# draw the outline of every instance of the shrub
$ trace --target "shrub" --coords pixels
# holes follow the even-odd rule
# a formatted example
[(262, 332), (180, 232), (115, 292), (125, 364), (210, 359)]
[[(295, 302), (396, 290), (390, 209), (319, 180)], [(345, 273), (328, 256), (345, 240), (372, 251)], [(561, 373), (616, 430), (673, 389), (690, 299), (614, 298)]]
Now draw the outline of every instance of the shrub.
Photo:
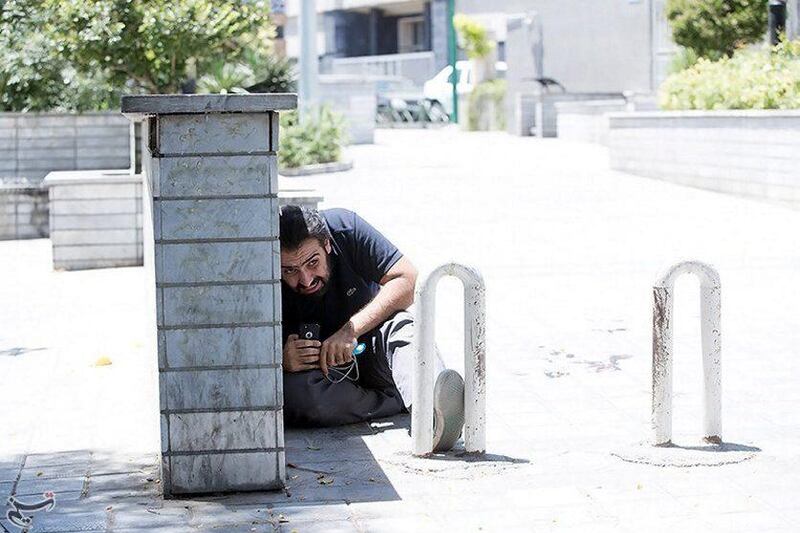
[(669, 65), (668, 71), (670, 74), (682, 71), (695, 65), (700, 58), (694, 50), (681, 47), (673, 57)]
[(243, 58), (254, 73), (253, 75), (254, 85), (247, 88), (249, 92), (294, 92), (296, 89), (296, 75), (293, 62), (289, 59), (285, 58), (280, 58), (274, 55), (264, 55), (252, 51), (244, 54)]
[(659, 102), (662, 109), (674, 110), (689, 109), (719, 110), (724, 109), (783, 109), (800, 108), (800, 40), (778, 44), (772, 51), (760, 48), (739, 50), (730, 58), (723, 58), (714, 62), (702, 58), (692, 67), (668, 77), (660, 88)]
[(243, 87), (252, 83), (253, 73), (249, 66), (238, 63), (229, 63), (219, 62), (210, 66), (209, 72), (201, 77), (197, 83), (197, 93), (240, 93), (247, 92)]
[(671, 25), (673, 37), (676, 43), (695, 52), (698, 56), (710, 59), (718, 59), (725, 56), (731, 56), (738, 47), (762, 40), (766, 34), (768, 13), (766, 0), (667, 0), (665, 7), (665, 14)]
[(292, 168), (314, 164), (340, 161), (343, 146), (347, 144), (347, 136), (344, 118), (341, 114), (333, 112), (330, 108), (324, 106), (319, 108), (309, 110), (301, 122), (297, 111), (283, 112), (280, 117), (281, 129), (280, 148), (278, 152), (279, 164), (282, 168)]
[(226, 63), (221, 60), (211, 64), (207, 68), (207, 73), (200, 78), (197, 85), (198, 93), (255, 93), (294, 92), (296, 84), (294, 66), (291, 60), (263, 54), (248, 49), (242, 56), (243, 63)]
[(475, 87), (469, 97), (469, 106), (468, 129), (472, 131), (495, 129), (505, 129), (505, 114), (504, 103), (507, 85), (505, 80), (497, 79), (482, 82)]

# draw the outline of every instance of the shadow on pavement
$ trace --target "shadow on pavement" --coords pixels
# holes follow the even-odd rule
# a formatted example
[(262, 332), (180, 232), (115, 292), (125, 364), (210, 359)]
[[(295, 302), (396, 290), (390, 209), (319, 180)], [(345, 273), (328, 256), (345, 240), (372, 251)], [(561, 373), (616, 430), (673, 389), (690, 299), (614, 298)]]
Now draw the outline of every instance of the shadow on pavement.
[(15, 347), (11, 348), (0, 350), (0, 357), (14, 357), (26, 354), (31, 352), (42, 351), (47, 349), (43, 347), (39, 348)]
[(758, 447), (741, 444), (725, 442), (720, 443), (722, 444), (707, 444), (692, 446), (682, 445), (671, 443), (663, 448), (671, 448), (690, 451), (695, 451), (719, 453), (740, 452), (748, 452), (755, 453), (763, 451)]

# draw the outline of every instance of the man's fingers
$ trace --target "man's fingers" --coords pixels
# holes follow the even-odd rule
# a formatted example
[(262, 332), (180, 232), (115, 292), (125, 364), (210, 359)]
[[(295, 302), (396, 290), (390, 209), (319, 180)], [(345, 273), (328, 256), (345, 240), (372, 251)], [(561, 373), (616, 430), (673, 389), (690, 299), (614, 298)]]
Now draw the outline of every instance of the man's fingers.
[(347, 362), (348, 361), (347, 354), (348, 345), (345, 345), (338, 351), (337, 356), (337, 364), (343, 364)]
[(287, 339), (289, 341), (294, 341), (298, 340), (299, 336), (296, 334), (290, 334)]
[(317, 348), (303, 348), (297, 350), (297, 354), (300, 356), (306, 356), (311, 355), (318, 356), (320, 352), (321, 351)]
[(320, 341), (316, 340), (307, 340), (304, 339), (300, 340), (295, 340), (295, 348), (305, 348), (312, 347), (319, 348), (321, 345)]
[(315, 363), (320, 360), (319, 355), (313, 354), (315, 355), (304, 355), (300, 356), (300, 360), (304, 363)]
[(328, 374), (327, 354), (328, 350), (328, 345), (324, 344), (321, 347), (319, 355), (319, 363), (321, 371), (327, 376)]

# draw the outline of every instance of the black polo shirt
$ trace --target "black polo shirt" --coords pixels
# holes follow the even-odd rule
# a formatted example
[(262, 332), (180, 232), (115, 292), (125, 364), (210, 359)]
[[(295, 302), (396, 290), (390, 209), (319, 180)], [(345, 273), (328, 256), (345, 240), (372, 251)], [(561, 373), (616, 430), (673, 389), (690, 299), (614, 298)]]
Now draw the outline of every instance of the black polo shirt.
[(297, 294), (283, 282), (281, 283), (283, 320), (282, 325), (284, 345), (289, 334), (297, 334), (301, 323), (317, 323), (321, 325), (320, 336), (323, 341), (338, 330), (355, 314), (374, 298), (380, 289), (379, 281), (402, 256), (399, 250), (384, 236), (355, 213), (344, 209), (330, 209), (320, 211), (330, 233), (332, 250), (330, 255), (331, 275), (326, 292), (320, 300)]

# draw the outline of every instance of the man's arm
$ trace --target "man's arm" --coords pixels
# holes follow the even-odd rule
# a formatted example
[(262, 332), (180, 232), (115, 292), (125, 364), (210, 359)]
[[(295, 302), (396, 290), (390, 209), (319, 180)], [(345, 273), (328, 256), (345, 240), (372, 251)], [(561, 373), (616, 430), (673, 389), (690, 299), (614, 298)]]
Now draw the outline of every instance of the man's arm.
[(401, 257), (380, 280), (381, 287), (374, 299), (352, 317), (348, 323), (352, 329), (355, 337), (360, 336), (376, 327), (387, 319), (395, 312), (406, 309), (414, 303), (414, 293), (417, 275), (417, 270), (406, 257)]
[(323, 372), (327, 374), (327, 366), (341, 364), (350, 360), (352, 350), (356, 342), (356, 338), (373, 329), (390, 317), (395, 312), (406, 309), (413, 304), (417, 270), (406, 257), (401, 257), (380, 280), (380, 289), (376, 296), (363, 308), (350, 318), (346, 324), (323, 343), (320, 354), (320, 365)]

